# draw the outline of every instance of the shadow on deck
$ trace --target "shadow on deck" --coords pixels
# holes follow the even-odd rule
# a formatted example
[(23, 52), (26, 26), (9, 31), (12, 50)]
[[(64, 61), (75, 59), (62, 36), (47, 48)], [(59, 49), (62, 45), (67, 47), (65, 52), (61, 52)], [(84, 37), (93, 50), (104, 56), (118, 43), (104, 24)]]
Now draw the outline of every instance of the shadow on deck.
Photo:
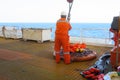
[(54, 59), (53, 56), (53, 50), (54, 42), (51, 42), (37, 43), (33, 41), (29, 41), (25, 42), (21, 40), (17, 40), (7, 39), (0, 38), (0, 80), (87, 80), (80, 75), (80, 71), (84, 70), (88, 68), (94, 64), (96, 60), (98, 60), (99, 57), (106, 52), (111, 50), (111, 47), (95, 46), (88, 46), (86, 47), (92, 50), (96, 51), (97, 55), (97, 58), (93, 60), (89, 61), (81, 62), (74, 62), (68, 65), (64, 64), (64, 62), (62, 61), (58, 64), (56, 64)]

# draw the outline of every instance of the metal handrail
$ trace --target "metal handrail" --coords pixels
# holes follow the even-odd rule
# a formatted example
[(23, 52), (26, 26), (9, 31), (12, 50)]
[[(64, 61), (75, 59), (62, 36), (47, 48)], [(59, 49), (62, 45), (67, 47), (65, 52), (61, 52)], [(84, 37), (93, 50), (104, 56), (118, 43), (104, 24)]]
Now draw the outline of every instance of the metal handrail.
[[(99, 42), (100, 40), (105, 42), (103, 42), (104, 44), (109, 44), (109, 42), (112, 42), (111, 36), (112, 37), (108, 28), (81, 28), (81, 29), (80, 28), (79, 29), (78, 28), (74, 28), (74, 30), (78, 30), (79, 31), (79, 36), (72, 36), (70, 35), (70, 37), (74, 37), (75, 40), (75, 37), (76, 37), (77, 40), (79, 38), (79, 41), (78, 42), (90, 42), (90, 40), (96, 41), (96, 43), (102, 43), (102, 42)], [(88, 32), (94, 31), (94, 30), (102, 30), (103, 31), (104, 30), (106, 32), (107, 31), (108, 34), (108, 37), (103, 38), (99, 37), (99, 35), (97, 37), (91, 34), (92, 36), (88, 36), (86, 37), (86, 36), (84, 36), (84, 34), (87, 30)], [(93, 42), (94, 44), (95, 42)], [(96, 33), (93, 33), (96, 34)], [(105, 36), (103, 35), (103, 36)], [(86, 39), (88, 39), (86, 40)], [(99, 40), (97, 41), (97, 40)], [(102, 33), (101, 34), (102, 34)], [(92, 42), (92, 41), (91, 41)]]

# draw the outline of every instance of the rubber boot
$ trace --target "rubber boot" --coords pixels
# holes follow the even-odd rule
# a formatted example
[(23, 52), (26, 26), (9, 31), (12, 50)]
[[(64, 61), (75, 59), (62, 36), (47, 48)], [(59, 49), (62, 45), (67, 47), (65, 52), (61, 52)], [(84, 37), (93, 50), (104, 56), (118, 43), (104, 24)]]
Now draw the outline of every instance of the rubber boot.
[(56, 59), (56, 63), (59, 63), (60, 61), (60, 54), (58, 53), (57, 52), (55, 57)]
[(65, 64), (70, 64), (71, 62), (71, 58), (70, 54), (64, 54), (64, 60)]

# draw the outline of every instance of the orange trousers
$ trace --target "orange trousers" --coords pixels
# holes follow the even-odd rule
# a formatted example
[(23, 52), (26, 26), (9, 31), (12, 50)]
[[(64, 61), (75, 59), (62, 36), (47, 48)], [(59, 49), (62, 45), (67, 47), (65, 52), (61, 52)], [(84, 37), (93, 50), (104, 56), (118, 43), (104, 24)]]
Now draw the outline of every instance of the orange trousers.
[(55, 44), (54, 49), (56, 52), (60, 52), (61, 46), (63, 50), (63, 52), (69, 52), (70, 50), (69, 38), (68, 34), (67, 36), (63, 35), (56, 35), (55, 38)]
[(66, 64), (70, 64), (71, 61), (69, 51), (70, 53), (70, 48), (69, 44), (70, 46), (69, 41), (69, 36), (63, 36), (65, 35), (60, 36), (62, 35), (56, 35), (55, 40), (55, 44), (54, 49), (56, 53), (56, 63), (59, 63), (60, 61), (60, 53), (61, 47), (62, 47), (64, 55), (64, 61)]

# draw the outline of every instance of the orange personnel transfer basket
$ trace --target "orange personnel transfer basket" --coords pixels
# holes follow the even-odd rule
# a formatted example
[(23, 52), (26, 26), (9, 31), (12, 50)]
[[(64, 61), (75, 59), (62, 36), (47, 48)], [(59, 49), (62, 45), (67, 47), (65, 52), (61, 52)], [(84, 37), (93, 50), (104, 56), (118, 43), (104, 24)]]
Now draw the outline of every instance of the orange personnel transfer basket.
[[(75, 62), (82, 61), (86, 61), (94, 59), (97, 57), (97, 53), (96, 52), (91, 50), (87, 48), (86, 49), (86, 44), (84, 43), (77, 43), (73, 44), (70, 44), (70, 51), (71, 61)], [(63, 51), (63, 49), (61, 49), (60, 53), (60, 57), (63, 61), (64, 60)], [(54, 51), (53, 56), (55, 57), (56, 56)]]

